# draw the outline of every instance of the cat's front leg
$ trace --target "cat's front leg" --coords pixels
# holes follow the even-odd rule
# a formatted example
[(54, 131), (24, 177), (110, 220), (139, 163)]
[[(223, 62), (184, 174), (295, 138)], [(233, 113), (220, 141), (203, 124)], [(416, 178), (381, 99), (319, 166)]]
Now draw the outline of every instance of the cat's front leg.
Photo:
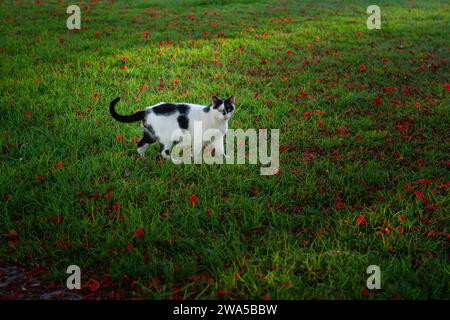
[(220, 136), (220, 138), (214, 140), (213, 144), (215, 149), (218, 154), (218, 155), (223, 156), (226, 158), (230, 158), (229, 157), (226, 153), (225, 155), (224, 142), (224, 137), (222, 136)]
[(193, 152), (193, 159), (195, 164), (201, 164), (202, 162), (203, 143), (202, 140), (198, 139), (194, 139), (193, 144), (192, 142)]

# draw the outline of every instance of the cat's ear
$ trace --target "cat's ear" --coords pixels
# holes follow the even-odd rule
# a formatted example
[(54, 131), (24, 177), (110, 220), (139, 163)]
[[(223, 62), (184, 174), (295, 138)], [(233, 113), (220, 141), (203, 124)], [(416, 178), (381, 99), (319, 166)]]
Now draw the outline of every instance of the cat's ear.
[(230, 103), (234, 105), (235, 103), (235, 98), (236, 97), (232, 96), (227, 99)]
[(211, 102), (213, 106), (217, 106), (221, 104), (221, 100), (217, 97), (216, 96), (212, 96), (211, 101)]

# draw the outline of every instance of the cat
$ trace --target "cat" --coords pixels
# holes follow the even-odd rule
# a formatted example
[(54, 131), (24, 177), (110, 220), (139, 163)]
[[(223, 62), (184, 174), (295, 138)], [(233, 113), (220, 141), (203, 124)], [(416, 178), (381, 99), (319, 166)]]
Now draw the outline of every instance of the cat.
[(212, 96), (210, 106), (186, 103), (168, 103), (162, 102), (130, 115), (121, 115), (116, 112), (115, 106), (120, 99), (119, 97), (111, 101), (109, 110), (113, 118), (120, 122), (129, 123), (142, 121), (143, 136), (137, 144), (137, 152), (143, 158), (146, 150), (149, 145), (159, 141), (160, 147), (160, 152), (163, 158), (168, 159), (172, 158), (170, 154), (172, 146), (181, 141), (176, 141), (172, 140), (172, 134), (175, 130), (180, 129), (187, 130), (193, 138), (194, 137), (193, 128), (194, 121), (202, 121), (202, 132), (210, 129), (214, 129), (218, 130), (219, 134), (213, 141), (193, 140), (194, 150), (201, 150), (204, 145), (208, 144), (215, 148), (215, 150), (218, 155), (227, 157), (224, 148), (224, 137), (228, 128), (228, 122), (233, 114), (235, 109), (235, 96), (224, 99)]

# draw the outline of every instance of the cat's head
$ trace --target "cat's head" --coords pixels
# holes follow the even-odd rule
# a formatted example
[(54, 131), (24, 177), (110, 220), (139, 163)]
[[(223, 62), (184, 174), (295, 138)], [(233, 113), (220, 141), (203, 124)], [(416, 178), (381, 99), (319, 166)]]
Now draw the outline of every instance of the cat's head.
[(234, 112), (235, 108), (235, 98), (236, 97), (232, 96), (226, 99), (222, 99), (215, 96), (211, 97), (212, 108), (213, 106), (212, 111), (215, 112), (216, 117), (219, 119), (225, 120), (229, 120)]

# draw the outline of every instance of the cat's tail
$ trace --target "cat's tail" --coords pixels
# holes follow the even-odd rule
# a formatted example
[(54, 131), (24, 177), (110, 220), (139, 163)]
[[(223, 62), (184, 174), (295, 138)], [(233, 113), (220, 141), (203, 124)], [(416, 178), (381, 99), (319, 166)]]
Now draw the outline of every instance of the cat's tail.
[(145, 111), (139, 111), (133, 114), (129, 115), (121, 115), (116, 112), (115, 107), (115, 106), (120, 99), (120, 97), (118, 97), (111, 101), (109, 111), (110, 109), (111, 116), (116, 120), (120, 122), (130, 123), (139, 121), (144, 120), (145, 116)]

